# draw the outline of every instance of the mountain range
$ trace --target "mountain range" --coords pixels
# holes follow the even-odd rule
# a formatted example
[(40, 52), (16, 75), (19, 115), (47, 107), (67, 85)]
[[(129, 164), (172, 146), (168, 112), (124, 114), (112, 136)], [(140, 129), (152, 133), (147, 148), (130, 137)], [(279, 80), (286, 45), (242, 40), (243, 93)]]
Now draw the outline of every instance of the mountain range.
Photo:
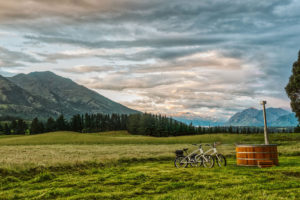
[[(256, 127), (264, 126), (263, 111), (253, 108), (249, 108), (235, 114), (227, 121), (208, 118), (203, 118), (192, 116), (194, 117), (181, 116), (183, 117), (173, 117), (177, 120), (187, 124), (191, 123), (196, 126), (202, 126), (206, 127), (211, 126), (258, 126)], [(271, 108), (266, 108), (267, 118), (267, 123), (269, 127), (294, 127), (298, 125), (298, 121), (295, 114), (281, 108)]]
[[(263, 112), (264, 111), (253, 108), (249, 108), (237, 113), (231, 117), (225, 125), (230, 126), (228, 125), (237, 126), (262, 126), (264, 125)], [(267, 122), (268, 126), (275, 127), (281, 127), (296, 126), (298, 125), (298, 121), (295, 115), (295, 114), (281, 108), (267, 108), (266, 110)]]
[(207, 127), (214, 126), (223, 126), (225, 123), (225, 121), (222, 121), (215, 119), (200, 117), (189, 117), (183, 116), (179, 117), (177, 116), (172, 118), (178, 121), (182, 122), (186, 124), (188, 124), (192, 123), (192, 125), (197, 126), (203, 126)]
[(44, 72), (34, 72), (27, 74), (21, 74), (11, 77), (6, 77), (0, 76), (0, 117), (3, 116), (20, 117), (24, 119), (31, 119), (37, 116), (41, 118), (56, 117), (61, 114), (63, 114), (68, 118), (75, 114), (94, 113), (102, 113), (109, 114), (114, 113), (125, 114), (140, 113), (138, 111), (131, 109), (113, 101), (103, 96), (98, 93), (76, 83), (70, 79), (59, 76), (51, 72), (48, 71)]

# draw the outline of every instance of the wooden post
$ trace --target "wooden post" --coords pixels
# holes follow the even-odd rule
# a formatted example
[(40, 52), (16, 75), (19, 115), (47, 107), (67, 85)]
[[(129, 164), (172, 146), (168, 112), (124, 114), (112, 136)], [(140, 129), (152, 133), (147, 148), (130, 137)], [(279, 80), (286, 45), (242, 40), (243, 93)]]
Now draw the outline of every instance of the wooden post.
[(265, 104), (268, 102), (264, 101), (261, 101), (261, 105), (263, 105), (263, 109), (264, 121), (264, 134), (265, 144), (268, 145), (269, 143), (268, 135), (267, 124), (266, 115)]

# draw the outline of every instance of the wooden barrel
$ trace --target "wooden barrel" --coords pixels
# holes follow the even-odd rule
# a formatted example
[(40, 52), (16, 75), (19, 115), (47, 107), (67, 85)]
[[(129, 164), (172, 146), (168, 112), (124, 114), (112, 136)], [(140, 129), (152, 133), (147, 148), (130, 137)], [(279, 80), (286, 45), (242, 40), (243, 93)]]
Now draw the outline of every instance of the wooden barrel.
[(236, 151), (237, 165), (242, 166), (256, 166), (258, 165), (260, 161), (272, 161), (274, 165), (279, 165), (278, 158), (277, 146), (276, 144), (264, 145), (265, 144), (257, 145), (245, 145), (241, 144), (236, 146)]

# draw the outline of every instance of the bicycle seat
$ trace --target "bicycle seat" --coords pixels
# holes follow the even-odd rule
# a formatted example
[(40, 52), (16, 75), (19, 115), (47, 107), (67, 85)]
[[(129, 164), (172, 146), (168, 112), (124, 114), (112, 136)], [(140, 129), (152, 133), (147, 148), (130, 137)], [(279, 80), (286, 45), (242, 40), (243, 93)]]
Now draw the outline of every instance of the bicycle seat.
[(185, 151), (186, 151), (189, 149), (187, 148), (182, 149)]

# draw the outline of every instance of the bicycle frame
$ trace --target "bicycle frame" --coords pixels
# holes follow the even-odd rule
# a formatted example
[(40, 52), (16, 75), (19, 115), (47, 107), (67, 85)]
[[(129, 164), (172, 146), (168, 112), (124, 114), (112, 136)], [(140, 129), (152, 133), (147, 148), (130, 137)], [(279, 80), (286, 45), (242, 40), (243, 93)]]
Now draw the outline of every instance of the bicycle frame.
[(200, 152), (200, 154), (203, 154), (203, 152), (202, 148), (200, 148), (192, 152), (186, 156), (184, 157), (187, 158), (188, 158), (189, 162), (188, 162), (189, 164), (191, 160), (191, 156), (194, 154), (197, 154), (197, 152)]
[[(202, 148), (202, 146), (198, 147), (198, 149), (192, 152), (183, 158), (187, 158), (188, 159), (188, 163), (192, 163), (191, 160), (191, 156), (194, 154), (196, 154), (206, 160), (204, 161), (207, 161), (207, 158), (204, 157), (205, 153)], [(196, 153), (199, 152), (199, 154)]]
[[(218, 155), (218, 152), (216, 148), (216, 144), (214, 143), (213, 145), (209, 145), (213, 148), (211, 148), (204, 153), (205, 154), (206, 154), (210, 153), (209, 155), (214, 156), (215, 155), (219, 161), (220, 159)], [(209, 152), (213, 152), (211, 153)]]
[[(218, 152), (216, 148), (217, 147), (212, 147), (212, 148), (208, 150), (205, 152), (204, 153), (204, 154), (208, 154), (211, 155), (212, 156), (218, 154)], [(212, 152), (212, 153), (209, 152), (213, 151)], [(209, 153), (210, 153), (211, 154), (209, 154)]]

